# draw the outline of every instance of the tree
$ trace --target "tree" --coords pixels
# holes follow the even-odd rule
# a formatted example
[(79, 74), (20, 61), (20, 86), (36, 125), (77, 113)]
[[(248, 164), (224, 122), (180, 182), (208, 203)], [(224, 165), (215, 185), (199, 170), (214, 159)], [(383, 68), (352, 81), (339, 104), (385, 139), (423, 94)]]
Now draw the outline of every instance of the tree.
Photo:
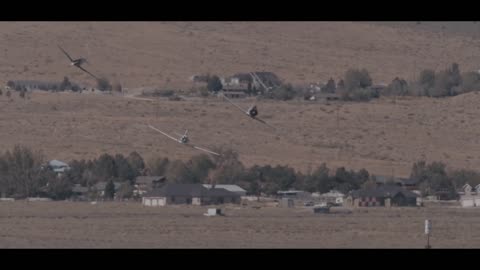
[(348, 69), (345, 75), (345, 86), (348, 91), (352, 91), (359, 88), (363, 88), (364, 89), (371, 86), (372, 84), (372, 80), (370, 76), (368, 71), (365, 69), (360, 70), (356, 69)]
[(477, 72), (469, 72), (462, 74), (462, 88), (463, 92), (477, 91), (480, 90), (480, 74)]
[(127, 158), (127, 160), (131, 167), (135, 170), (141, 174), (143, 174), (143, 172), (145, 168), (145, 164), (144, 160), (140, 154), (138, 152), (134, 151), (135, 152), (131, 152)]
[(419, 81), (421, 85), (427, 88), (430, 88), (434, 86), (435, 80), (435, 73), (434, 71), (429, 69), (424, 69), (426, 70), (422, 70), (419, 77)]
[(106, 199), (110, 199), (110, 200), (114, 198), (115, 192), (115, 186), (113, 180), (109, 180), (106, 186), (105, 185), (104, 198)]
[(11, 92), (9, 90), (6, 92), (6, 95), (9, 99), (11, 96)]
[(148, 166), (148, 174), (152, 176), (160, 176), (165, 175), (167, 168), (170, 162), (168, 158), (162, 158), (158, 157), (149, 161)]
[(109, 79), (103, 78), (99, 78), (101, 79), (97, 79), (97, 86), (100, 91), (110, 91), (112, 90), (112, 86), (108, 80)]
[(15, 145), (12, 151), (8, 151), (4, 154), (3, 159), (4, 168), (3, 176), (8, 184), (7, 190), (10, 195), (14, 195), (25, 198), (26, 197), (34, 196), (38, 193), (40, 188), (46, 185), (48, 179), (42, 176), (44, 157), (41, 152), (35, 152), (25, 146), (19, 145)]
[(102, 154), (99, 158), (99, 159), (94, 161), (95, 167), (94, 166), (94, 171), (99, 180), (103, 181), (118, 177), (115, 164), (115, 160), (111, 155), (107, 154)]
[(322, 92), (327, 93), (335, 93), (337, 87), (333, 78), (330, 78), (327, 83), (321, 90)]
[(194, 178), (193, 174), (184, 162), (180, 160), (175, 160), (168, 163), (165, 174), (165, 177), (170, 180), (177, 183), (193, 183)]
[(66, 177), (56, 177), (56, 174), (52, 171), (50, 169), (50, 173), (44, 176), (48, 178), (47, 193), (48, 197), (54, 200), (64, 200), (70, 197), (72, 193), (72, 184), (68, 182), (68, 181)]
[(221, 155), (213, 157), (214, 169), (210, 170), (209, 178), (215, 183), (224, 183), (233, 184), (238, 183), (241, 179), (244, 173), (244, 166), (239, 159), (239, 153), (231, 149), (221, 147), (213, 150)]
[(219, 77), (215, 75), (210, 77), (209, 78), (207, 84), (207, 89), (212, 92), (216, 92), (220, 91), (223, 87), (223, 86)]
[(115, 174), (121, 182), (122, 181), (128, 181), (132, 183), (133, 183), (134, 179), (139, 175), (139, 172), (133, 169), (132, 167), (124, 156), (120, 154), (116, 154), (115, 157), (114, 161), (115, 165)]
[(291, 84), (286, 84), (288, 85), (282, 85), (271, 92), (270, 97), (275, 99), (282, 100), (290, 100), (294, 98), (296, 94), (296, 92)]
[(60, 83), (59, 88), (60, 91), (64, 91), (68, 89), (71, 89), (72, 85), (68, 78), (68, 77), (65, 76), (62, 82)]
[(119, 199), (129, 199), (133, 197), (133, 191), (134, 189), (131, 183), (130, 182), (126, 182), (122, 184), (116, 193), (116, 198)]
[(329, 191), (332, 186), (331, 179), (329, 176), (329, 170), (325, 163), (322, 163), (312, 174), (308, 175), (307, 174), (306, 183), (306, 190), (310, 192), (317, 192), (324, 193)]
[(201, 183), (205, 182), (209, 174), (210, 169), (216, 168), (214, 162), (210, 159), (208, 155), (204, 154), (193, 156), (187, 165), (189, 168), (191, 172), (193, 177), (192, 182), (195, 183)]
[(409, 91), (407, 82), (403, 79), (397, 77), (388, 85), (387, 89), (387, 93), (391, 95), (398, 96), (404, 96), (408, 94), (408, 90)]

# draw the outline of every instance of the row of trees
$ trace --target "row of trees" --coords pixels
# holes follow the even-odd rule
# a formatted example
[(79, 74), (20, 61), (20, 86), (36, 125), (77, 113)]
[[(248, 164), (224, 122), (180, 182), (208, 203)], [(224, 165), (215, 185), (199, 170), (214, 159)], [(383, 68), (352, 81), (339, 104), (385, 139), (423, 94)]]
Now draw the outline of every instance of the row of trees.
[[(332, 171), (325, 163), (306, 173), (299, 172), (288, 166), (255, 165), (249, 168), (245, 167), (239, 159), (238, 153), (230, 149), (219, 148), (215, 150), (221, 153), (222, 157), (211, 157), (205, 154), (196, 155), (187, 161), (176, 160), (160, 157), (153, 158), (147, 162), (136, 152), (132, 152), (126, 157), (121, 154), (112, 155), (102, 154), (99, 158), (91, 160), (74, 160), (70, 162), (70, 170), (60, 176), (47, 166), (45, 158), (41, 152), (36, 152), (27, 147), (21, 146), (16, 146), (11, 150), (0, 155), (0, 192), (2, 196), (22, 198), (36, 196), (45, 196), (54, 199), (65, 199), (71, 195), (73, 185), (78, 184), (85, 187), (93, 187), (96, 183), (104, 181), (108, 182), (104, 196), (113, 198), (115, 191), (113, 182), (121, 182), (121, 187), (116, 192), (117, 197), (124, 198), (131, 197), (135, 178), (140, 175), (161, 175), (166, 176), (168, 182), (183, 183), (211, 183), (236, 184), (244, 188), (251, 194), (275, 194), (279, 190), (297, 189), (323, 193), (335, 189), (344, 193), (364, 187), (374, 186), (374, 176), (364, 169), (358, 171), (348, 170), (342, 167)], [(480, 184), (480, 174), (472, 170), (447, 170), (446, 165), (440, 162), (433, 162), (429, 164), (423, 161), (412, 164), (411, 179), (417, 180), (419, 188), (423, 195), (436, 195), (441, 193), (444, 198), (451, 199), (456, 198), (456, 191), (466, 183), (473, 185)]]

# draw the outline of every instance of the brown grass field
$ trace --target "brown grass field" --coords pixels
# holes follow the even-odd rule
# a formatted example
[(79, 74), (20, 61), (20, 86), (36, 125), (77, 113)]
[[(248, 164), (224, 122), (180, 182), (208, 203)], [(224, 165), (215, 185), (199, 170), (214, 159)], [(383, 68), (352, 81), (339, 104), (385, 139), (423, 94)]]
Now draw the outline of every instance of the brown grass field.
[(189, 86), (188, 79), (191, 75), (208, 72), (224, 76), (239, 72), (257, 71), (262, 70), (274, 72), (288, 82), (301, 83), (324, 81), (331, 77), (340, 78), (348, 68), (367, 68), (375, 81), (388, 83), (397, 76), (412, 80), (415, 72), (425, 68), (442, 69), (454, 62), (459, 63), (462, 70), (477, 70), (480, 59), (478, 54), (480, 29), (472, 23), (464, 22), (462, 28), (470, 31), (460, 31), (454, 22), (442, 22), (448, 27), (443, 32), (427, 23), (418, 26), (413, 22), (405, 22), (394, 28), (385, 23), (349, 22), (0, 22), (0, 81), (28, 79), (61, 81), (65, 75), (75, 82), (96, 83), (83, 72), (68, 66), (68, 60), (55, 45), (60, 44), (74, 57), (86, 57), (91, 63), (85, 67), (92, 72), (122, 83), (127, 88), (150, 86), (162, 87)]
[[(151, 124), (170, 133), (189, 129), (192, 143), (209, 148), (220, 146), (230, 147), (239, 152), (241, 160), (248, 166), (255, 164), (290, 165), (303, 172), (324, 162), (331, 167), (343, 166), (355, 169), (365, 168), (372, 173), (385, 175), (408, 176), (413, 162), (422, 159), (429, 161), (445, 161), (450, 168), (478, 168), (480, 164), (479, 131), (480, 95), (472, 93), (444, 99), (416, 98), (393, 99), (384, 98), (367, 103), (333, 103), (329, 105), (320, 103), (259, 101), (260, 116), (277, 128), (277, 132), (248, 118), (225, 101), (215, 98), (180, 101), (157, 100), (149, 101), (131, 99), (118, 96), (107, 96), (91, 94), (55, 93), (32, 93), (31, 99), (21, 100), (15, 92), (13, 101), (9, 102), (5, 96), (0, 97), (0, 149), (9, 150), (16, 144), (23, 144), (42, 151), (48, 159), (68, 160), (97, 157), (104, 152), (128, 154), (135, 149), (147, 160), (155, 156), (186, 160), (201, 152), (179, 145), (146, 126)], [(246, 108), (253, 100), (237, 101)]]
[(474, 248), (480, 246), (480, 217), (478, 209), (462, 209), (454, 206), (446, 207), (356, 209), (350, 214), (335, 209), (329, 214), (313, 214), (310, 209), (265, 207), (258, 209), (245, 206), (227, 206), (221, 207), (226, 216), (208, 217), (202, 215), (208, 207), (175, 207), (153, 208), (144, 207), (139, 203), (123, 203), (115, 202), (92, 205), (88, 203), (60, 202), (30, 202), (19, 201), (0, 203), (0, 248), (424, 248), (426, 241), (424, 233), (424, 219), (432, 220), (432, 232), (430, 242), (433, 248)]

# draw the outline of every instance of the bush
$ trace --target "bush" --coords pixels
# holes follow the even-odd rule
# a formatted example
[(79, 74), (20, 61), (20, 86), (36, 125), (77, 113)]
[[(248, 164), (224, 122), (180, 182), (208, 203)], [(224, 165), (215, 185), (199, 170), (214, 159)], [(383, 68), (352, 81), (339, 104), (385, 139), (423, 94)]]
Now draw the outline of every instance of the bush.
[(370, 76), (368, 71), (365, 69), (360, 70), (356, 69), (348, 69), (345, 75), (345, 86), (346, 90), (351, 91), (359, 88), (363, 88), (364, 89), (371, 86), (372, 84), (372, 80)]
[(321, 88), (321, 92), (326, 93), (335, 93), (337, 87), (333, 78), (330, 78), (325, 86)]
[(290, 100), (294, 98), (297, 93), (292, 86), (293, 85), (288, 84), (287, 85), (283, 85), (275, 89), (267, 94), (267, 97), (279, 100)]
[(112, 90), (112, 86), (108, 80), (109, 79), (103, 78), (99, 78), (101, 79), (97, 79), (97, 86), (100, 91), (110, 91)]
[(477, 72), (469, 72), (462, 74), (462, 84), (461, 86), (463, 90), (463, 92), (477, 91), (480, 90), (480, 74)]
[(166, 97), (170, 97), (174, 95), (175, 93), (175, 91), (173, 90), (161, 89), (157, 89), (153, 91), (151, 95), (154, 96)]
[(72, 88), (72, 84), (69, 80), (68, 77), (65, 76), (62, 82), (60, 83), (59, 88), (60, 91), (64, 91), (68, 89), (71, 89)]
[(385, 90), (384, 94), (388, 95), (399, 96), (404, 96), (409, 94), (409, 90), (408, 83), (403, 79), (396, 77), (388, 86)]
[(220, 91), (223, 87), (223, 86), (219, 77), (215, 75), (208, 78), (207, 86), (207, 89), (212, 92), (216, 92)]
[(112, 87), (112, 90), (116, 92), (122, 92), (122, 88), (121, 84), (117, 82), (118, 83), (114, 83)]

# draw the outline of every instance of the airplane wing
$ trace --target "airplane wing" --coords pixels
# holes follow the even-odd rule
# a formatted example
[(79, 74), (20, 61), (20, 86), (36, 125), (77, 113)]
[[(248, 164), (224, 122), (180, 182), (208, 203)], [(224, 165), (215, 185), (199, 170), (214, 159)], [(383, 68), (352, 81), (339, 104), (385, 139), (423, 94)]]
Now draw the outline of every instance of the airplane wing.
[(150, 125), (149, 126), (150, 128), (158, 132), (171, 139), (177, 141), (175, 142), (179, 142), (179, 140), (178, 139), (171, 136), (165, 133), (154, 127)]
[(215, 155), (220, 156), (220, 154), (214, 152), (207, 149), (191, 145), (193, 148), (209, 153)]
[(275, 130), (276, 130), (276, 128), (270, 125), (263, 120), (256, 117), (252, 118), (266, 125)]
[(75, 66), (77, 67), (90, 75), (96, 79), (99, 80), (99, 78), (98, 78), (94, 75), (82, 67), (80, 66)]
[(224, 95), (222, 94), (223, 97), (230, 103), (240, 110), (244, 113), (247, 113), (247, 110), (245, 110), (240, 107), (231, 101)]
[(58, 45), (56, 46), (58, 46), (60, 50), (62, 50), (63, 53), (68, 57), (71, 62), (73, 62), (74, 61), (64, 49)]

